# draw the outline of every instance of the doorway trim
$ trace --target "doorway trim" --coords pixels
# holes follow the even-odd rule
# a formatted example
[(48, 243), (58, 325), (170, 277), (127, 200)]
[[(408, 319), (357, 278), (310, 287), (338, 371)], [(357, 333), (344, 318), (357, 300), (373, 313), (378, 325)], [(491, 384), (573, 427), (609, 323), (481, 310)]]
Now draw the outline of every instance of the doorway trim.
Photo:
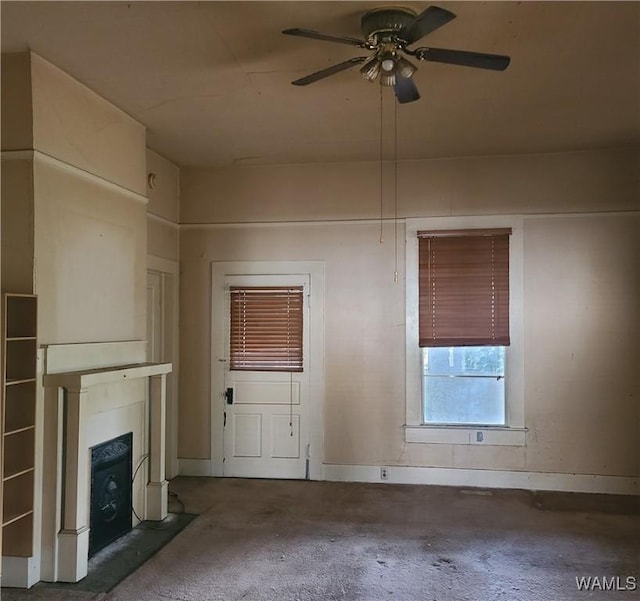
[(314, 480), (323, 480), (324, 440), (324, 303), (325, 269), (324, 261), (246, 261), (212, 262), (210, 363), (211, 369), (210, 392), (211, 433), (210, 438), (211, 476), (223, 476), (224, 409), (223, 394), (224, 389), (225, 329), (224, 309), (225, 305), (225, 280), (229, 276), (278, 275), (308, 275), (310, 280), (308, 293), (309, 311), (309, 415), (309, 479)]
[(164, 318), (163, 331), (163, 361), (172, 363), (173, 372), (167, 377), (166, 416), (167, 429), (165, 467), (167, 480), (179, 475), (178, 454), (178, 415), (179, 347), (179, 267), (178, 262), (148, 254), (147, 259), (147, 273), (154, 272), (161, 274), (162, 313)]

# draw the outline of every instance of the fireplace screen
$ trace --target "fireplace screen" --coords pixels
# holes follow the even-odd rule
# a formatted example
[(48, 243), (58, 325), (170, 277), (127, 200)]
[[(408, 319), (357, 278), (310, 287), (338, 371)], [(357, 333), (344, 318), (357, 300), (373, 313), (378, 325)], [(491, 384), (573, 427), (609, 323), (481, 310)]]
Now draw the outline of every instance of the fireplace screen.
[(132, 433), (128, 433), (91, 448), (91, 485), (90, 518), (89, 557), (132, 529)]

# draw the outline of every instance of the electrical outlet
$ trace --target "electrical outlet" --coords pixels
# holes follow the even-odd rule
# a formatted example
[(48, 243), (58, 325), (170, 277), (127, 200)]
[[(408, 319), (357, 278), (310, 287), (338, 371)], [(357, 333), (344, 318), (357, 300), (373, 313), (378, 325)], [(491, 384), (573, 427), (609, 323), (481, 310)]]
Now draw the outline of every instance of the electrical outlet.
[(389, 476), (387, 467), (381, 467), (380, 470), (380, 479), (383, 480), (387, 480)]

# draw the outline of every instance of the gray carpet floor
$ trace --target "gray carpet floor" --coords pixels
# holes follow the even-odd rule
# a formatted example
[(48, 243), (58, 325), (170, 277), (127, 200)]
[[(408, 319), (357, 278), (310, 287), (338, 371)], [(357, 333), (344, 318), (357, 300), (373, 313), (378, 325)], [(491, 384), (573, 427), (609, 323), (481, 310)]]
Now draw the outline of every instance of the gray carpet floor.
[[(440, 487), (314, 482), (189, 478), (177, 478), (170, 487), (179, 494), (188, 513), (202, 513), (144, 565), (107, 594), (59, 591), (37, 587), (28, 592), (3, 590), (3, 601), (43, 600), (166, 601), (569, 601), (584, 600), (631, 601), (638, 598), (638, 591), (626, 590), (628, 576), (640, 580), (640, 528), (636, 499), (574, 495), (534, 494), (522, 491), (489, 491)], [(576, 577), (619, 577), (617, 591), (578, 591)]]

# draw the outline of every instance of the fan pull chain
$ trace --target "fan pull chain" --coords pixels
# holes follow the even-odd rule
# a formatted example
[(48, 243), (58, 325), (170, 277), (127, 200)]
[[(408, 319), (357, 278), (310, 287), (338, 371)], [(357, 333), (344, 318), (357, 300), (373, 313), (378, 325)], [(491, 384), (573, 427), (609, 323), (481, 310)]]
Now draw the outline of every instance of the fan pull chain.
[[(294, 437), (293, 420), (293, 372), (290, 371), (289, 394), (289, 417), (290, 437)], [(291, 323), (291, 309), (290, 305), (291, 301), (290, 291), (287, 295), (287, 354), (289, 355), (291, 347), (290, 341)]]
[(379, 243), (384, 244), (383, 235), (383, 86), (379, 85), (380, 95), (380, 112), (379, 110), (380, 118), (380, 124), (379, 135), (380, 133), (379, 152), (380, 178), (380, 234)]
[(397, 140), (398, 103), (394, 101), (394, 269), (394, 283), (398, 283), (398, 163)]
[(290, 437), (294, 437), (293, 416), (293, 372), (289, 372), (290, 374), (289, 398), (289, 410), (290, 416), (289, 414)]

